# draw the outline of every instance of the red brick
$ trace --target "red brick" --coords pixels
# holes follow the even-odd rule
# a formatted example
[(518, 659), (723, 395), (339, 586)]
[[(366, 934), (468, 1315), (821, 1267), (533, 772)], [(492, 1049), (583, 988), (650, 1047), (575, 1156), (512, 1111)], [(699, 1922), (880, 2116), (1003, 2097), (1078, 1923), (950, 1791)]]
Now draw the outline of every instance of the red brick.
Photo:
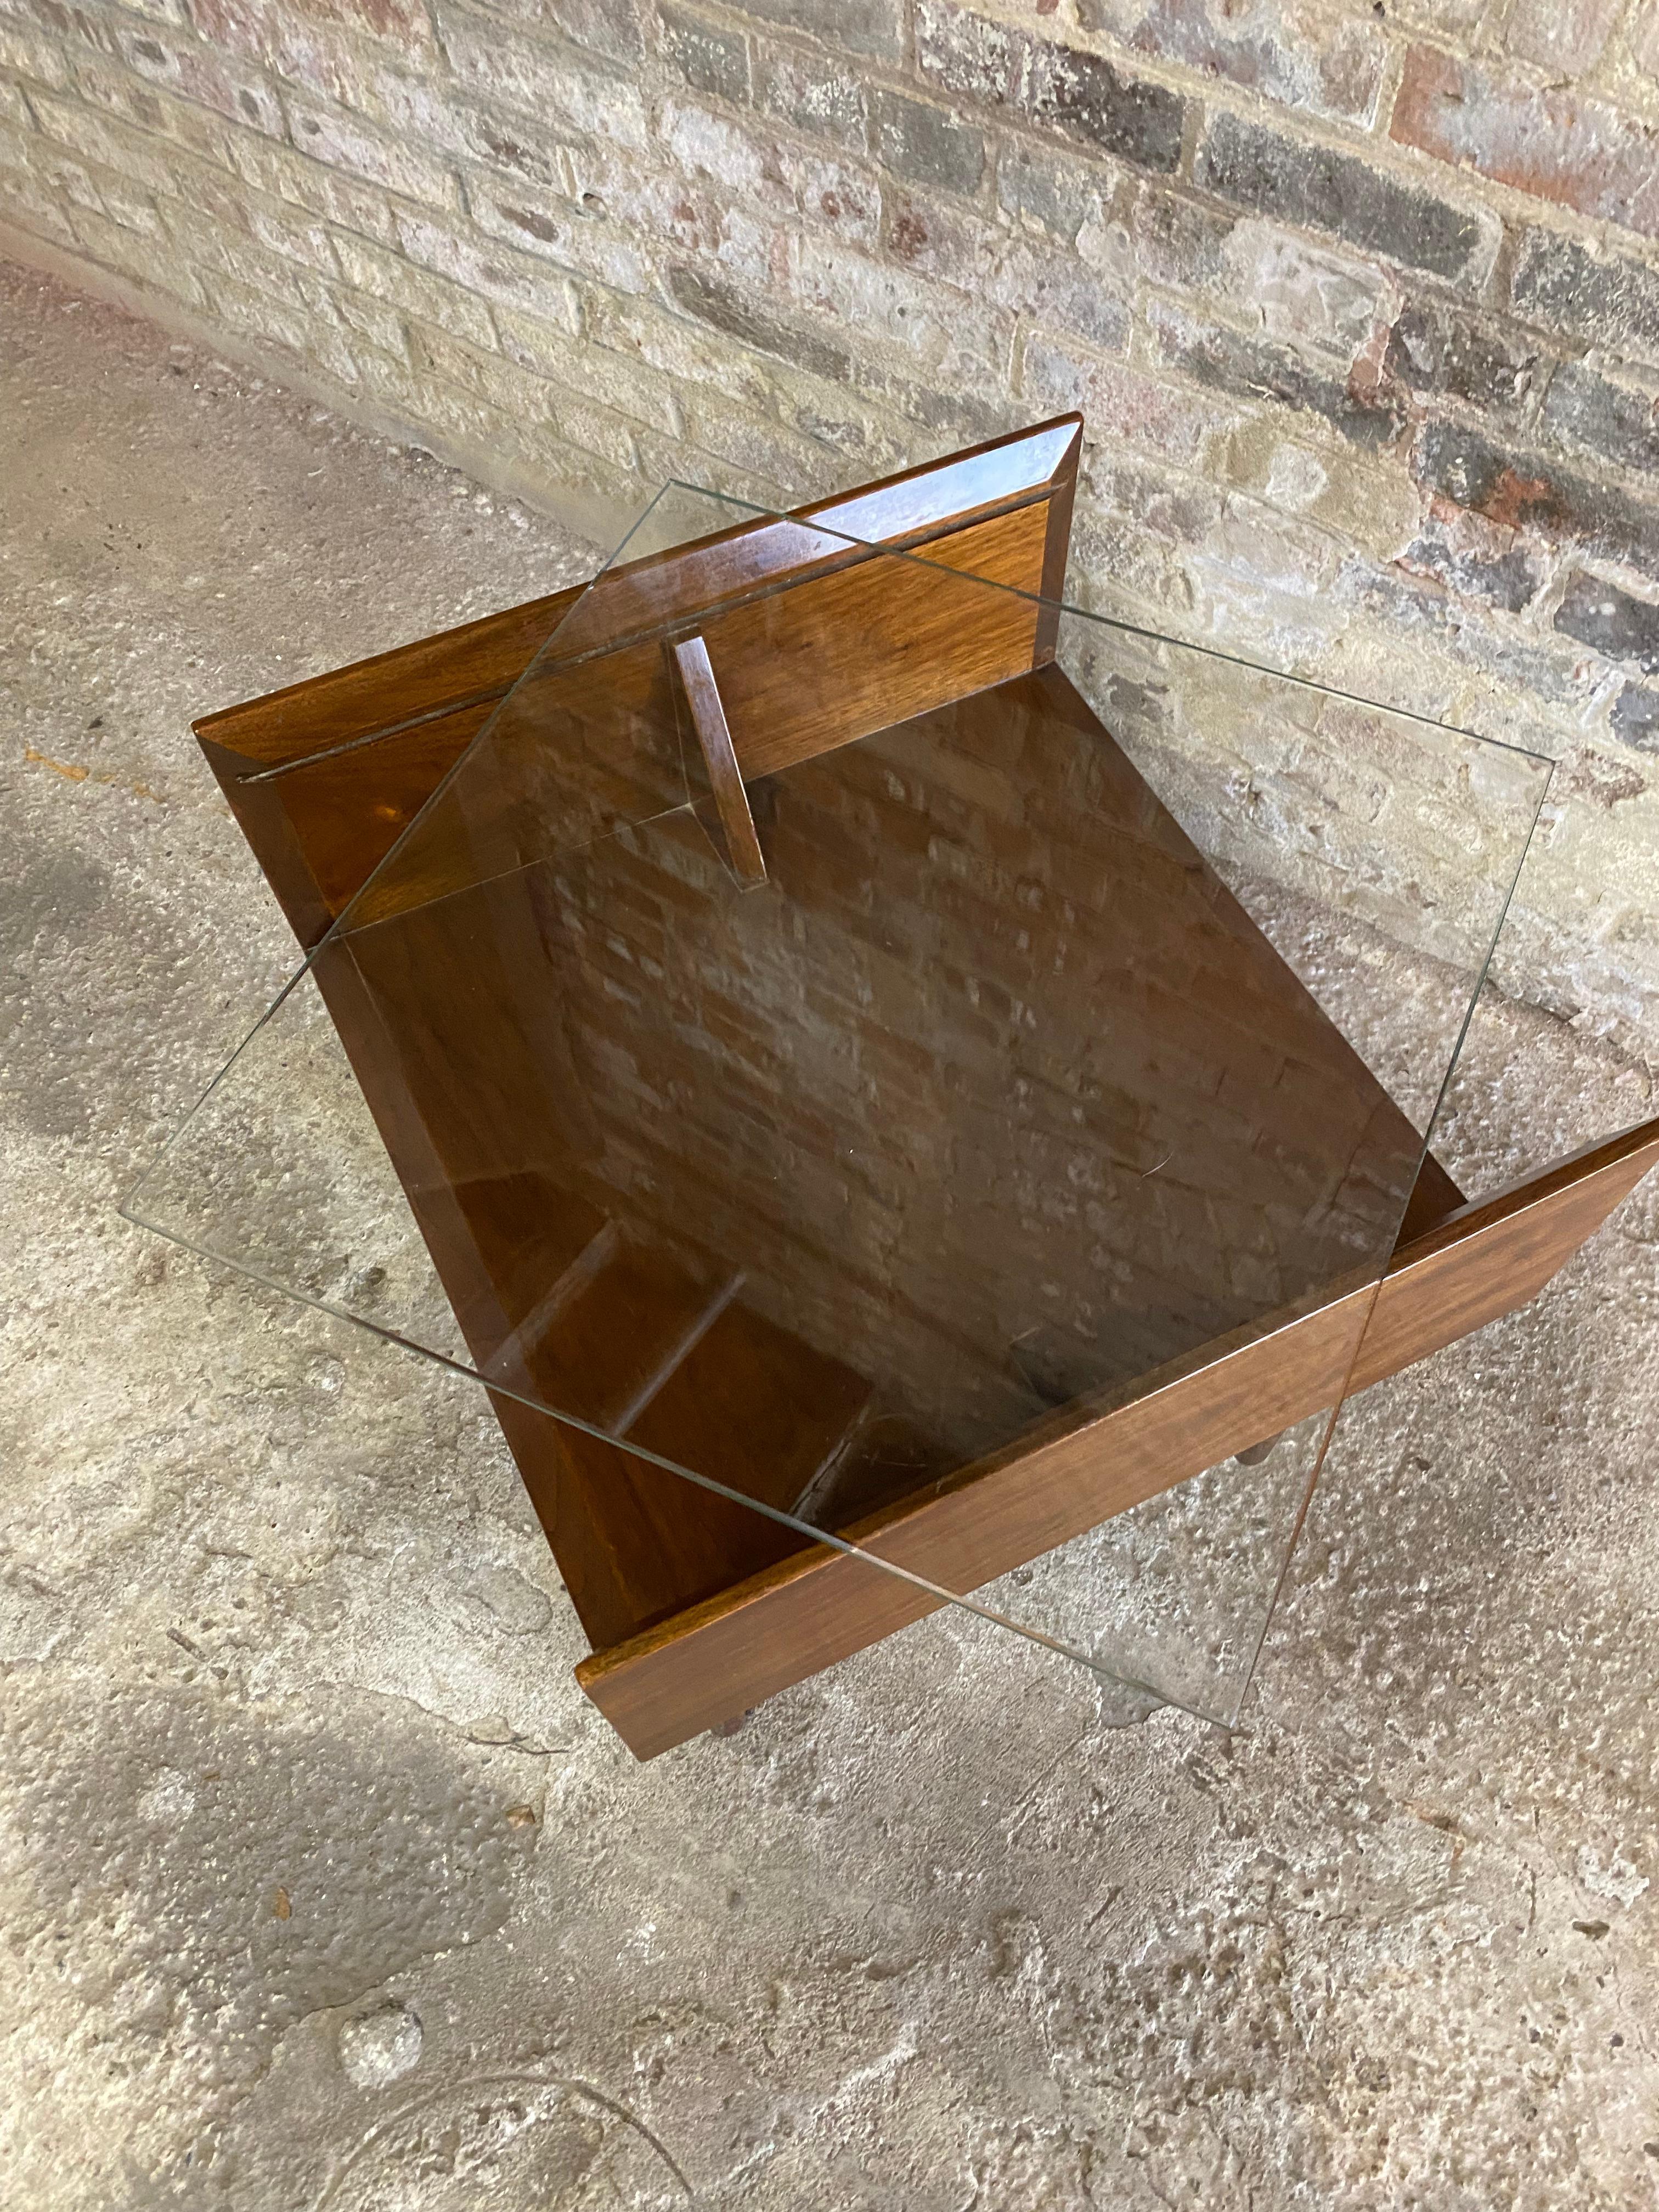
[(1431, 47), (1410, 48), (1390, 126), (1394, 139), (1526, 192), (1652, 236), (1659, 234), (1659, 136), (1602, 103), (1558, 87), (1538, 91), (1518, 77), (1504, 76)]

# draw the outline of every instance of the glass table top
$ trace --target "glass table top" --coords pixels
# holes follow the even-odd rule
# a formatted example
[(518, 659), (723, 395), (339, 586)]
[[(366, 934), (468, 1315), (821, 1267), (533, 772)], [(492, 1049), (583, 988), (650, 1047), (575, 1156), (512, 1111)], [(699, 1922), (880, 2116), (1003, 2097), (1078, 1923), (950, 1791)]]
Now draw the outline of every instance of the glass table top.
[[(1426, 1144), (1548, 782), (1540, 757), (1088, 611), (1105, 586), (1085, 574), (1031, 590), (1031, 547), (1006, 524), (896, 550), (845, 503), (830, 526), (671, 485), (561, 619), (447, 770), (409, 719), (246, 777), (309, 849), (332, 914), (291, 980), (124, 1205), (131, 1218), (487, 1385), (524, 1465), (528, 1425), (555, 1421), (582, 1504), (536, 1499), (592, 1639), (608, 1644), (822, 1540), (1095, 1668), (1111, 1711), (1165, 1698), (1224, 1722), (1236, 1717), (1340, 1397), (1149, 1494), (987, 1585), (954, 1587), (905, 1565), (892, 1515), (1152, 1391), (1224, 1344), (1241, 1345), (1381, 1276), (1406, 1226), (1429, 1226), (1459, 1201)], [(733, 800), (673, 649), (702, 639), (741, 786)], [(764, 872), (745, 877), (732, 829), (747, 811)]]

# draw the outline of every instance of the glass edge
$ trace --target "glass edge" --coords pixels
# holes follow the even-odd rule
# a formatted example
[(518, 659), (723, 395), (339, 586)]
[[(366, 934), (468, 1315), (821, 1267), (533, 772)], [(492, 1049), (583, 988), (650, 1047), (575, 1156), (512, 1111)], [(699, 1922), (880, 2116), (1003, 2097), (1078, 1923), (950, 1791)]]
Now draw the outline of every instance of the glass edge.
[[(1375, 1308), (1397, 1249), (1413, 1193), (1409, 1191), (1395, 1232), (1395, 1246), (1379, 1272), (1356, 1333), (1342, 1384), (1333, 1404), (1285, 1549), (1274, 1586), (1243, 1675), (1230, 1727), (1237, 1724), (1255, 1686), (1259, 1663), (1282, 1599), (1303, 1528), (1348, 1402), (1353, 1395), (1353, 1376)], [(1545, 757), (1526, 756), (1540, 759), (1546, 771), (1477, 971), (1467, 996), (1462, 1017), (1425, 1125), (1413, 1189), (1432, 1152), (1433, 1140), (1501, 938), (1553, 784), (1555, 764)]]
[[(370, 1319), (277, 1281), (234, 1256), (200, 1245), (139, 1212), (137, 1202), (145, 1185), (259, 1034), (291, 997), (320, 957), (349, 927), (351, 913), (495, 730), (504, 710), (578, 608), (621, 565), (630, 546), (671, 494), (684, 493), (726, 513), (762, 522), (787, 522), (858, 550), (914, 562), (1097, 628), (1162, 647), (1185, 651), (1268, 679), (1538, 764), (1547, 773), (1477, 975), (1417, 1156), (1417, 1174), (1429, 1155), (1431, 1139), (1553, 778), (1554, 762), (1538, 750), (1218, 647), (1085, 606), (1064, 597), (1052, 598), (929, 559), (924, 545), (896, 545), (855, 535), (811, 515), (759, 504), (684, 478), (667, 477), (635, 519), (602, 566), (588, 579), (385, 855), (317, 940), (125, 1190), (115, 1207), (118, 1216), (285, 1297), (349, 1323), (474, 1383), (497, 1389), (565, 1425), (617, 1445), (664, 1471), (745, 1507), (808, 1540), (866, 1562), (912, 1584), (944, 1604), (954, 1605), (1058, 1654), (1095, 1674), (1218, 1726), (1234, 1727), (1253, 1689), (1262, 1646), (1270, 1632), (1303, 1525), (1349, 1393), (1353, 1364), (1364, 1334), (1363, 1324), (1306, 1482), (1267, 1609), (1256, 1636), (1231, 1721), (1131, 1675), (1034, 1626), (954, 1592), (865, 1547), (491, 1381), (466, 1364)], [(265, 783), (317, 761), (366, 746), (420, 724), (417, 716), (244, 780)], [(775, 594), (793, 587), (791, 579), (733, 595), (733, 603)], [(1393, 1254), (1380, 1257), (1371, 1288), (1373, 1303)], [(1411, 1194), (1403, 1201), (1396, 1240)]]

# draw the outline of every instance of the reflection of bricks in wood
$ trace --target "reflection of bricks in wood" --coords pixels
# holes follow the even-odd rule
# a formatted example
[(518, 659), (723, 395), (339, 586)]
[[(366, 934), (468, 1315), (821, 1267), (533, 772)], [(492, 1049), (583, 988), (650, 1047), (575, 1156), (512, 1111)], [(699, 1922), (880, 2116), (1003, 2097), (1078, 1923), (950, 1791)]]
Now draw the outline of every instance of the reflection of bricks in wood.
[[(744, 1301), (877, 1382), (884, 1403), (962, 1455), (1000, 1440), (1050, 1402), (1130, 1376), (1387, 1249), (1416, 1163), (1411, 1133), (1072, 694), (1053, 672), (794, 769), (758, 791), (769, 887), (738, 895), (693, 819), (684, 814), (555, 858), (514, 882), (531, 895), (550, 951), (552, 975), (518, 975), (520, 1048), (535, 1058), (547, 1116), (522, 1162), (646, 1235), (745, 1271)], [(461, 1037), (443, 1079), (467, 1093), (478, 1157), (497, 1158), (489, 1121), (496, 1067), (468, 1068)], [(416, 1049), (404, 1062), (412, 1089), (434, 1079)], [(377, 988), (395, 988), (387, 947), (375, 953)], [(497, 884), (472, 896), (496, 904), (520, 891)]]

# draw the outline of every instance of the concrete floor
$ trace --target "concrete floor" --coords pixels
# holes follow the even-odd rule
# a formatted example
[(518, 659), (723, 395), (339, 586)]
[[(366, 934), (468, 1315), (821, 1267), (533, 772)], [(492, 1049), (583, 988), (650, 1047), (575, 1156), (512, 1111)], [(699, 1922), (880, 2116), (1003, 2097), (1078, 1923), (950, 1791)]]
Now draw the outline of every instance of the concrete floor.
[[(557, 584), (584, 565), (559, 529), (113, 312), (0, 270), (4, 879), (0, 1615), (0, 2203), (62, 2212), (174, 2205), (392, 2212), (705, 2205), (734, 2212), (1066, 2212), (1083, 2206), (1624, 2210), (1659, 2198), (1654, 1456), (1659, 1419), (1659, 1191), (1640, 1190), (1540, 1303), (1371, 1395), (1348, 1416), (1240, 1729), (1230, 1736), (1170, 1711), (1115, 1729), (1087, 1674), (968, 1617), (936, 1620), (764, 1708), (743, 1731), (637, 1767), (573, 1688), (582, 1640), (481, 1396), (398, 1352), (194, 1261), (115, 1218), (113, 1199), (285, 972), (290, 946), (187, 732), (189, 714)], [(1647, 1111), (1647, 1074), (1522, 1009), (1494, 1010), (1453, 1129), (1457, 1156), (1493, 1169)]]

